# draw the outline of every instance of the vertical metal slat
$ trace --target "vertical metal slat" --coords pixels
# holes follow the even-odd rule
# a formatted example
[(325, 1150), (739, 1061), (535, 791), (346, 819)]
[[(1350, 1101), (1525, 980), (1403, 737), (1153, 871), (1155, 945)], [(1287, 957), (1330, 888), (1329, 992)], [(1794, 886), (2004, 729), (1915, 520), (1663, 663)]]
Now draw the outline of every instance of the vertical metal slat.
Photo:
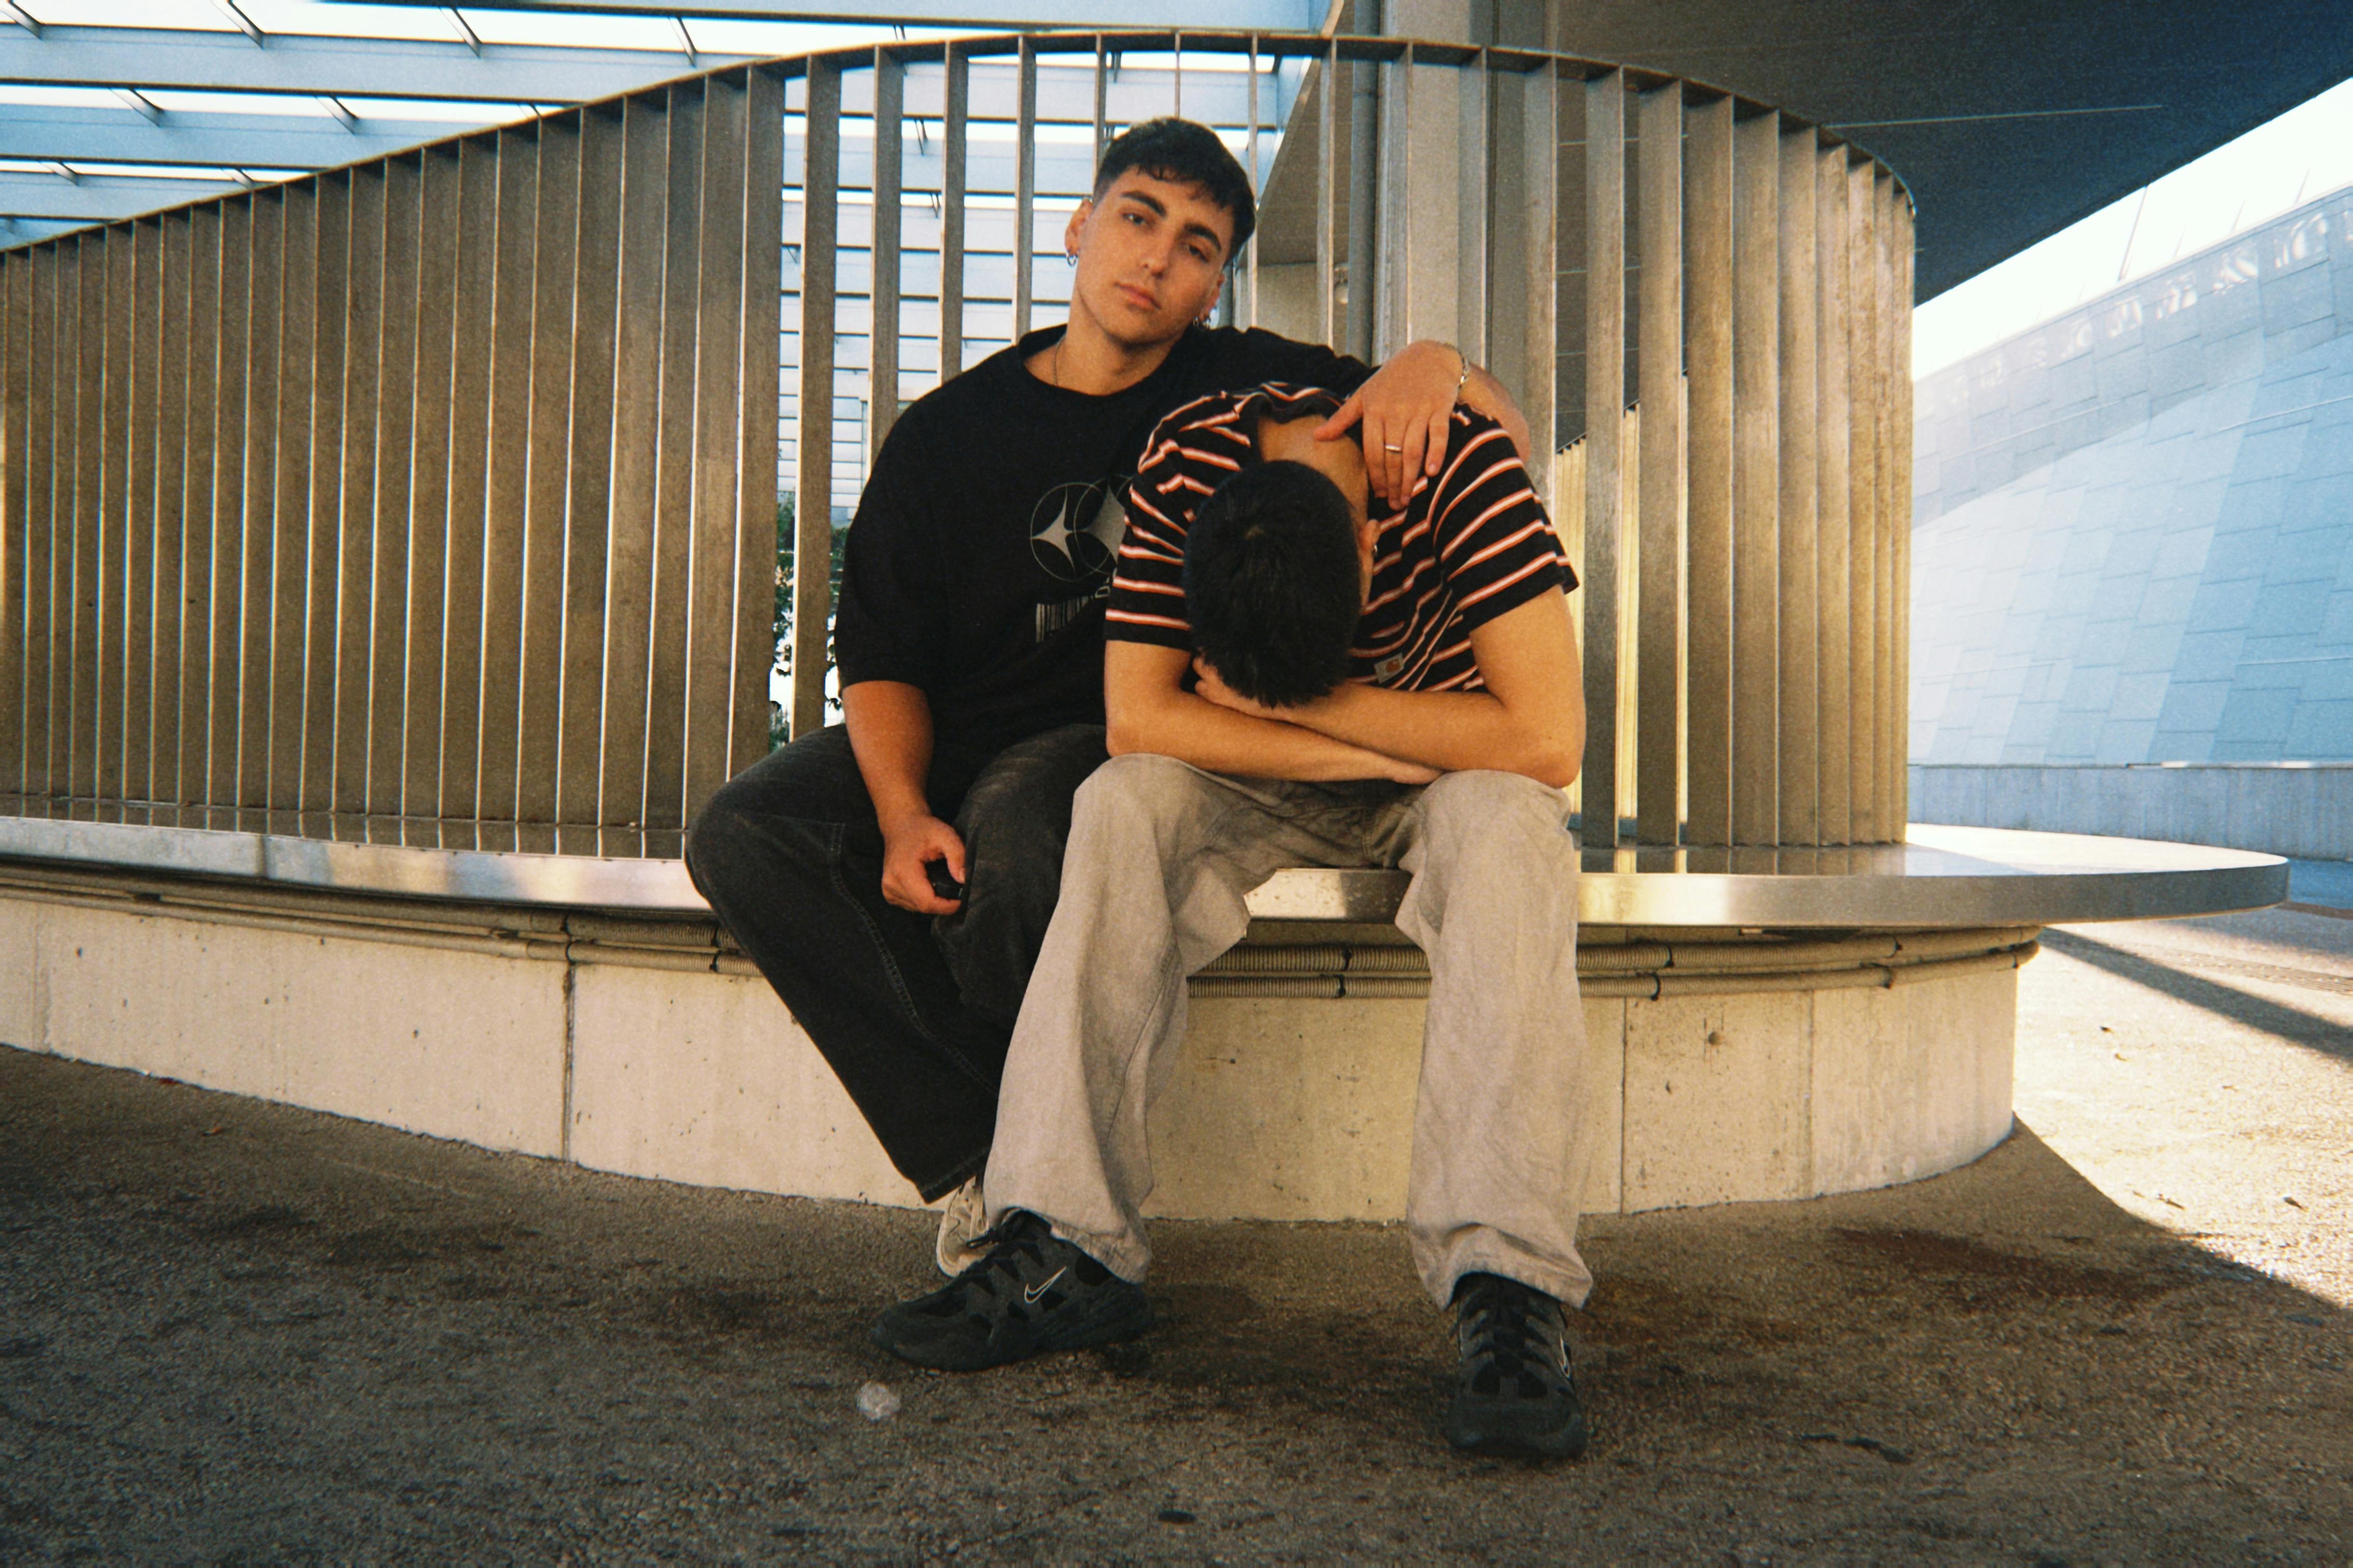
[(770, 737), (768, 677), (774, 659), (774, 586), (777, 551), (780, 374), (781, 291), (782, 183), (784, 163), (782, 79), (769, 70), (755, 68), (748, 78), (749, 120), (744, 175), (746, 226), (742, 252), (744, 356), (740, 406), (733, 731), (728, 770), (738, 773), (767, 753)]
[(191, 805), (208, 799), (211, 650), (214, 631), (212, 611), (216, 395), (221, 326), (222, 211), (216, 207), (199, 207), (189, 216), (188, 396), (185, 426), (181, 584), (181, 752), (174, 802)]
[[(695, 331), (697, 346), (693, 463), (693, 520), (686, 704), (685, 809), (691, 817), (725, 781), (733, 719), (733, 660), (738, 533), (737, 519), (745, 230), (748, 91), (741, 77), (707, 78), (700, 253)], [(826, 67), (834, 79), (833, 113), (838, 118), (838, 68)], [(811, 266), (804, 247), (804, 284), (820, 269)], [(804, 376), (811, 345), (803, 342)]]
[[(791, 730), (796, 737), (814, 732), (823, 723), (827, 621), (830, 606), (832, 389), (834, 361), (839, 74), (819, 60), (810, 61), (802, 253), (801, 347), (795, 563)], [(1024, 110), (1034, 110), (1034, 64), (1024, 43)], [(1018, 309), (1026, 310), (1027, 268), (1017, 268)], [(1016, 335), (1026, 330), (1026, 318), (1016, 321)], [(1023, 143), (1033, 128), (1025, 117)]]
[(1732, 844), (1735, 584), (1734, 100), (1721, 96), (1686, 109), (1684, 229), (1686, 282), (1688, 637), (1687, 642), (1687, 842), (1716, 847)]
[(1819, 427), (1816, 528), (1818, 644), (1820, 837), (1826, 845), (1852, 843), (1850, 680), (1849, 434), (1851, 416), (1846, 350), (1848, 288), (1846, 147), (1824, 146), (1817, 155), (1816, 216), (1816, 376)]
[(1587, 206), (1584, 554), (1584, 659), (1588, 717), (1582, 789), (1583, 845), (1589, 849), (1616, 847), (1621, 795), (1617, 772), (1622, 677), (1619, 658), (1623, 511), (1624, 315), (1624, 152), (1625, 86), (1622, 72), (1612, 70), (1587, 80), (1584, 92)]
[(499, 141), (477, 136), (461, 143), (457, 155), (456, 235), (448, 450), (449, 498), (445, 563), (448, 609), (442, 660), (438, 813), (445, 821), (476, 816), (480, 786), (486, 528), (491, 469), (491, 414), (500, 258)]
[(28, 402), (31, 358), (30, 257), (22, 253), (0, 257), (0, 795), (17, 794), (24, 785), (26, 573)]
[(132, 225), (130, 337), (131, 384), (126, 432), (130, 445), (126, 492), (127, 523), (124, 714), (121, 793), (127, 801), (153, 801), (154, 699), (159, 676), (155, 628), (159, 520), (157, 480), (162, 356), (162, 227), (159, 220), (147, 220)]
[(95, 521), (99, 536), (98, 659), (93, 672), (96, 700), (93, 750), (96, 767), (92, 795), (103, 801), (121, 801), (128, 675), (129, 421), (132, 351), (131, 331), (134, 227), (120, 224), (103, 232), (103, 318), (100, 404), (100, 453)]
[(1807, 126), (1785, 130), (1781, 139), (1778, 228), (1780, 418), (1778, 544), (1778, 843), (1787, 846), (1820, 844), (1818, 639), (1815, 488), (1817, 480), (1816, 299), (1814, 219), (1816, 132)]
[(1778, 207), (1779, 116), (1767, 110), (1734, 126), (1734, 838), (1740, 845), (1776, 843), (1778, 830)]
[(101, 703), (99, 671), (101, 656), (104, 349), (106, 309), (106, 233), (94, 229), (82, 237), (76, 248), (74, 331), (76, 353), (72, 475), (70, 605), (72, 620), (68, 773), (73, 796), (85, 800), (96, 798), (99, 772), (99, 726)]
[(333, 727), (331, 805), (336, 814), (355, 817), (368, 809), (371, 668), (374, 641), (374, 565), (384, 265), (385, 164), (356, 167), (350, 174), (343, 405), (344, 426), (338, 553), (341, 587), (335, 615)]
[(570, 452), (563, 548), (562, 641), (555, 822), (567, 827), (600, 821), (605, 626), (608, 612), (608, 558), (614, 526), (611, 489), (621, 201), (622, 113), (611, 105), (584, 110), (580, 121), (580, 173), (569, 408)]
[(658, 531), (665, 232), (668, 222), (669, 100), (659, 95), (634, 97), (624, 106), (610, 542), (605, 637), (600, 822), (619, 827), (645, 822), (646, 748), (654, 565)]
[(702, 149), (708, 84), (692, 81), (671, 89), (669, 121), (666, 257), (664, 263), (652, 607), (649, 628), (645, 826), (650, 829), (675, 829), (684, 825), (689, 642), (695, 481), (694, 468), (696, 304), (702, 244)]
[[(1248, 76), (1245, 169), (1254, 204), (1261, 195), (1259, 37), (1253, 33), (1249, 39), (1247, 64)], [(1259, 244), (1254, 229), (1246, 258), (1246, 301), (1240, 323), (1245, 327), (1259, 326)], [(1096, 151), (1099, 159), (1102, 146), (1103, 88), (1100, 56), (1102, 46), (1098, 39), (1098, 51)]]
[[(1319, 113), (1315, 189), (1315, 259), (1319, 298), (1321, 340), (1333, 349), (1339, 350), (1334, 272), (1337, 192), (1335, 179), (1337, 96), (1341, 90), (1337, 38), (1326, 42), (1318, 95)], [(1351, 279), (1352, 300), (1366, 285), (1366, 279)]]
[(252, 233), (245, 426), (246, 463), (243, 493), (240, 638), (242, 669), (236, 804), (240, 809), (268, 806), (275, 535), (278, 388), (281, 371), (280, 346), (285, 211), (283, 191), (264, 189), (251, 199)]
[(1898, 381), (1908, 379), (1896, 360), (1897, 304), (1895, 252), (1899, 247), (1893, 177), (1883, 168), (1874, 172), (1873, 195), (1877, 243), (1874, 247), (1875, 297), (1873, 313), (1877, 394), (1873, 405), (1877, 527), (1874, 544), (1874, 585), (1876, 596), (1875, 665), (1878, 671), (1879, 769), (1875, 804), (1883, 839), (1897, 842), (1905, 829), (1901, 807), (1906, 756), (1905, 695), (1895, 675), (1902, 658), (1897, 647), (1905, 612), (1899, 600), (1896, 562), (1904, 516), (1896, 493), (1895, 416)]
[(338, 593), (342, 569), (341, 491), (347, 437), (344, 410), (351, 284), (351, 179), (346, 174), (322, 176), (316, 193), (313, 370), (307, 539), (302, 769), (298, 805), (306, 813), (323, 813), (333, 806)]
[(210, 589), (212, 629), (207, 690), (210, 701), (207, 787), (202, 798), (208, 806), (232, 809), (237, 805), (243, 631), (241, 595), (244, 469), (248, 456), (246, 421), (254, 221), (254, 199), (243, 196), (226, 204), (222, 214), (216, 407), (215, 421)]
[(24, 787), (28, 796), (47, 797), (63, 784), (52, 769), (53, 736), (61, 710), (55, 697), (59, 654), (57, 579), (59, 524), (57, 501), (57, 448), (63, 405), (59, 374), (70, 343), (59, 310), (60, 274), (69, 247), (63, 243), (35, 247), (30, 255), (27, 400), (27, 449), (25, 455), (26, 497), (25, 574)]
[(412, 573), (410, 506), (415, 445), (418, 263), (422, 220), (420, 163), (415, 155), (386, 160), (382, 224), (372, 238), (382, 247), (381, 303), (376, 350), (377, 402), (371, 603), (369, 737), (366, 812), (372, 818), (405, 816), (408, 605)]
[(940, 324), (939, 378), (943, 384), (963, 369), (967, 124), (969, 97), (969, 62), (967, 54), (953, 41), (945, 46), (944, 58), (943, 184), (939, 296)]
[(886, 47), (875, 50), (872, 199), (871, 289), (871, 328), (870, 355), (870, 465), (879, 453), (899, 410), (902, 253), (902, 128), (904, 85), (904, 62)]
[(1493, 99), (1488, 51), (1482, 48), (1471, 65), (1453, 68), (1457, 96), (1461, 199), (1460, 226), (1465, 241), (1458, 254), (1456, 344), (1475, 364), (1489, 365), (1494, 358), (1490, 340), (1493, 213)]
[(1560, 86), (1556, 68), (1547, 60), (1527, 75), (1523, 85), (1522, 166), (1525, 251), (1522, 258), (1524, 302), (1523, 385), (1518, 398), (1530, 431), (1532, 479), (1546, 506), (1556, 510), (1573, 500), (1553, 493), (1553, 455), (1558, 447), (1557, 348), (1558, 225), (1560, 214), (1558, 127)]
[(1856, 843), (1883, 841), (1878, 784), (1881, 740), (1877, 654), (1878, 596), (1875, 580), (1879, 523), (1877, 509), (1877, 454), (1873, 410), (1878, 394), (1873, 315), (1877, 294), (1873, 257), (1878, 242), (1873, 199), (1873, 165), (1865, 158), (1848, 169), (1850, 214), (1848, 355), (1850, 384), (1849, 468), (1850, 595), (1851, 831)]
[(270, 808), (292, 812), (301, 803), (308, 577), (314, 568), (309, 558), (311, 432), (316, 352), (319, 216), (318, 183), (314, 179), (288, 187), (283, 210), (282, 275), (276, 428), (269, 661), (269, 749), (265, 765), (264, 800)]
[[(1030, 330), (1033, 282), (1036, 163), (1037, 61), (1033, 40), (1025, 33), (1017, 43), (1018, 102), (1017, 106), (1015, 216), (1013, 247), (1014, 310), (1013, 333), (1016, 342)], [(812, 89), (818, 70), (834, 68), (813, 58), (810, 65)]]
[[(535, 828), (556, 820), (562, 691), (563, 602), (570, 445), (574, 310), (577, 281), (581, 176), (581, 115), (575, 112), (542, 122), (534, 258), (528, 482), (522, 549), (520, 721), (514, 821)], [(536, 847), (543, 842), (535, 834), (521, 841)]]
[(1637, 162), (1640, 273), (1638, 332), (1640, 423), (1637, 669), (1638, 692), (1636, 803), (1640, 843), (1672, 846), (1679, 839), (1684, 754), (1683, 347), (1683, 89), (1676, 81), (1642, 93), (1639, 99)]
[[(441, 146), (423, 152), (418, 183), (413, 374), (410, 500), (406, 522), (408, 584), (403, 639), (402, 808), (406, 817), (429, 819), (438, 816), (441, 790), (442, 709), (449, 683), (444, 662), (446, 631), (451, 616), (449, 591), (450, 452), (459, 229), (459, 157), (456, 150)], [(435, 832), (416, 841), (438, 845), (443, 842)], [(471, 837), (460, 836), (455, 843), (471, 848)]]
[(182, 698), (184, 677), (186, 427), (189, 412), (188, 386), (191, 220), (185, 212), (166, 215), (159, 223), (155, 437), (153, 647), (150, 798), (164, 804), (179, 800)]
[(1892, 268), (1889, 380), (1893, 395), (1888, 459), (1894, 470), (1888, 486), (1891, 548), (1889, 560), (1890, 595), (1894, 618), (1888, 680), (1892, 689), (1891, 718), (1895, 739), (1890, 772), (1891, 798), (1885, 818), (1889, 838), (1901, 840), (1908, 820), (1909, 570), (1913, 517), (1914, 387), (1911, 372), (1915, 247), (1914, 211), (1908, 195), (1890, 180)]

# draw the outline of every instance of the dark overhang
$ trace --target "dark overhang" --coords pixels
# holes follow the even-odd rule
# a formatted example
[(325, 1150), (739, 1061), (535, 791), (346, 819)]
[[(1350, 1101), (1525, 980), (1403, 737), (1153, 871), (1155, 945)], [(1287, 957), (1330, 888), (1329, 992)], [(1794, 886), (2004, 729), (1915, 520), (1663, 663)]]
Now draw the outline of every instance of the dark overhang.
[[(2353, 75), (2353, 4), (2346, 0), (1556, 0), (1555, 47), (1711, 82), (1836, 128), (1882, 157), (1905, 179), (1918, 205), (1917, 296), (1924, 301)], [(1499, 0), (1498, 28), (1507, 42), (1524, 23), (1521, 6)]]

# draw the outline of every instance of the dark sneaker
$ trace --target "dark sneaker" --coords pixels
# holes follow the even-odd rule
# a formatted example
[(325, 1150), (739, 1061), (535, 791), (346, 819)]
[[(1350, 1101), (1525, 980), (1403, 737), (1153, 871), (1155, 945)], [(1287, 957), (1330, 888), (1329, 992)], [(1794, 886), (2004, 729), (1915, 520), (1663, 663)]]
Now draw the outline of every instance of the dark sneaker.
[(983, 1256), (942, 1289), (891, 1308), (875, 1320), (871, 1334), (877, 1345), (914, 1364), (943, 1370), (969, 1371), (1004, 1364), (1043, 1352), (1083, 1348), (1133, 1336), (1152, 1326), (1145, 1292), (1070, 1243), (1053, 1236), (1046, 1220), (1018, 1209), (1008, 1213), (996, 1228), (974, 1239)]
[(1445, 1419), (1448, 1440), (1458, 1450), (1489, 1455), (1546, 1458), (1576, 1457), (1588, 1442), (1587, 1422), (1570, 1371), (1563, 1310), (1558, 1300), (1520, 1282), (1491, 1274), (1472, 1273), (1460, 1279), (1453, 1298), (1461, 1364), (1459, 1385)]

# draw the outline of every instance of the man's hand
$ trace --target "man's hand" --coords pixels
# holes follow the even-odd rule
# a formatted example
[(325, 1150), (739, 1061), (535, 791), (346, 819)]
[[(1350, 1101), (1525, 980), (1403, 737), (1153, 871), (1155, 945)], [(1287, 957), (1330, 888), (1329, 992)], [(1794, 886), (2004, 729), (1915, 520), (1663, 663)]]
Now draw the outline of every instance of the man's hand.
[(1314, 435), (1318, 440), (1338, 439), (1361, 420), (1364, 453), (1370, 488), (1392, 508), (1403, 508), (1421, 477), (1437, 475), (1443, 468), (1451, 430), (1451, 419), (1466, 367), (1464, 357), (1450, 345), (1429, 340), (1414, 342), (1389, 359)]
[(923, 915), (944, 916), (955, 914), (962, 905), (941, 898), (931, 886), (928, 864), (944, 860), (951, 876), (961, 884), (965, 879), (965, 847), (953, 826), (930, 815), (909, 816), (883, 825), (885, 847), (881, 889), (888, 903)]
[(1289, 722), (1285, 710), (1269, 706), (1240, 695), (1225, 683), (1213, 666), (1197, 655), (1191, 661), (1197, 678), (1196, 695), (1217, 705), (1250, 717)]

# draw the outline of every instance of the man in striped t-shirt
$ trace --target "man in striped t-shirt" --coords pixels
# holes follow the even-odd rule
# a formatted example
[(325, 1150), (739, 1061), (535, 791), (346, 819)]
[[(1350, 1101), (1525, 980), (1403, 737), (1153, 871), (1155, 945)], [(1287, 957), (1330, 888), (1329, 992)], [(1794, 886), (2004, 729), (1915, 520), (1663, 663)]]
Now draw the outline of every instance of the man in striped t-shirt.
[(1577, 858), (1563, 795), (1582, 752), (1585, 710), (1564, 591), (1574, 583), (1510, 436), (1492, 419), (1458, 406), (1443, 467), (1397, 510), (1378, 505), (1356, 445), (1313, 438), (1338, 401), (1317, 390), (1272, 385), (1200, 398), (1162, 422), (1138, 469), (1107, 614), (1105, 681), (1111, 760), (1079, 790), (1059, 905), (1017, 1026), (1002, 1086), (987, 1194), (994, 1249), (979, 1281), (902, 1305), (876, 1324), (881, 1343), (922, 1364), (970, 1369), (1138, 1332), (1150, 1320), (1140, 1288), (1150, 1257), (1139, 1210), (1152, 1185), (1145, 1112), (1184, 1033), (1187, 976), (1243, 937), (1248, 892), (1282, 866), (1400, 867), (1413, 875), (1397, 922), (1427, 954), (1432, 973), (1406, 1212), (1415, 1265), (1432, 1300), (1455, 1310), (1462, 1365), (1446, 1430), (1459, 1448), (1558, 1457), (1582, 1450), (1586, 1424), (1568, 1370), (1563, 1305), (1581, 1305), (1592, 1283), (1574, 1244), (1587, 1085), (1575, 961)]

